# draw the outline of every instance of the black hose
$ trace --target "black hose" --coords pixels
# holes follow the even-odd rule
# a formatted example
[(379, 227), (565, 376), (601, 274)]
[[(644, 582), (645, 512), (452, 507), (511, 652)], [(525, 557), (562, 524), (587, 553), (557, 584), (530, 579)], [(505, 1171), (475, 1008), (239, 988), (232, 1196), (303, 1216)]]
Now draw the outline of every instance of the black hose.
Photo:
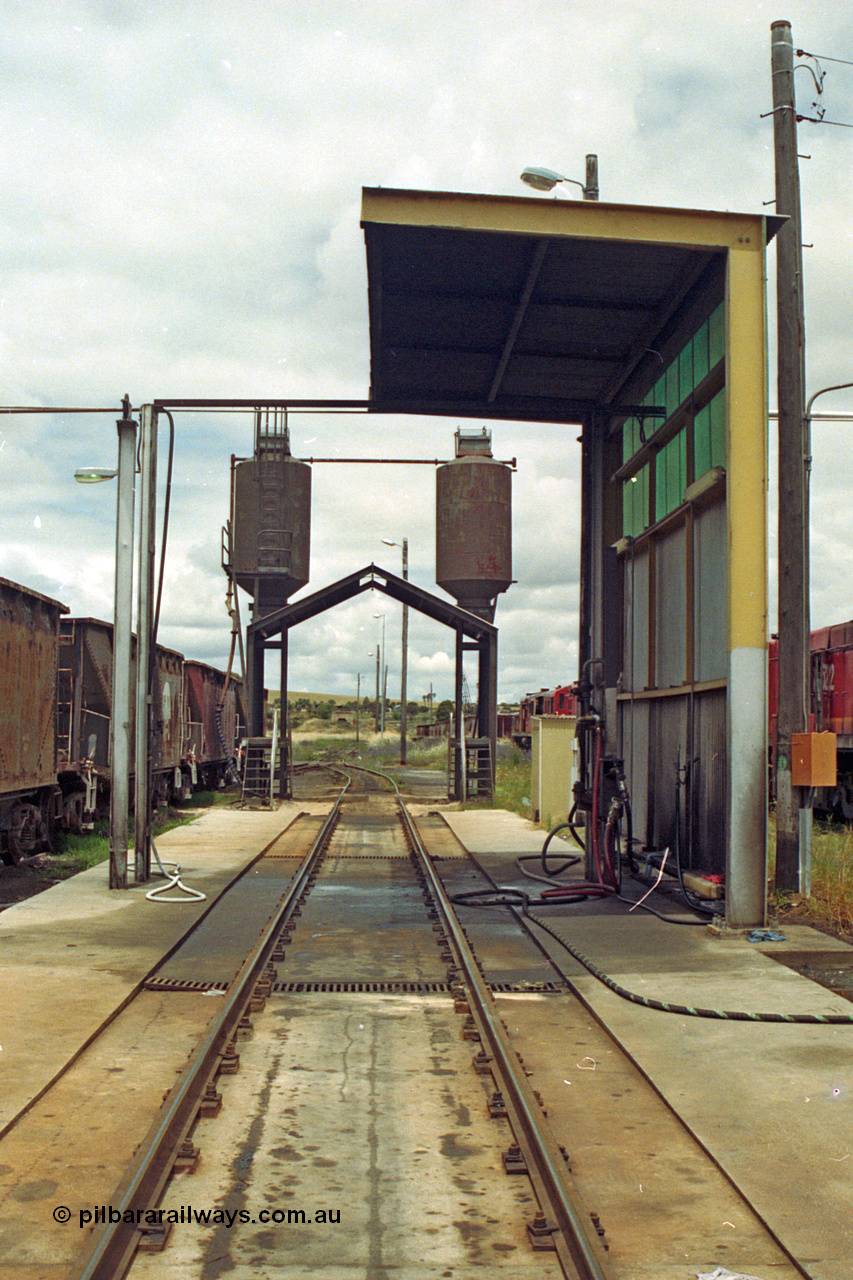
[[(639, 995), (618, 984), (588, 958), (536, 917), (530, 916), (531, 920), (553, 938), (596, 978), (621, 998), (648, 1008), (675, 1014), (709, 1019), (773, 1023), (849, 1025), (853, 1024), (853, 1013), (837, 1015), (761, 1013), (712, 1009), (670, 1003)], [(524, 914), (529, 915), (528, 910), (524, 909)]]
[(571, 823), (567, 821), (556, 826), (549, 832), (544, 842), (540, 855), (524, 855), (519, 861), (530, 860), (538, 857), (541, 861), (542, 869), (545, 875), (552, 877), (560, 874), (570, 867), (577, 864), (580, 860), (580, 856), (572, 855), (565, 860), (559, 868), (549, 869), (546, 859), (548, 848), (554, 836), (560, 831), (564, 829), (572, 830)]
[[(504, 906), (515, 913), (518, 907), (522, 916), (544, 931), (580, 963), (599, 981), (621, 998), (647, 1008), (674, 1014), (708, 1019), (803, 1025), (853, 1025), (853, 1013), (840, 1015), (757, 1013), (711, 1009), (672, 1003), (637, 994), (619, 984), (570, 943), (561, 937), (538, 917), (530, 913), (530, 907), (554, 905), (553, 902), (529, 899), (523, 891), (512, 888), (500, 888), (492, 882), (492, 889), (467, 892), (450, 897), (451, 903), (466, 906)], [(491, 880), (490, 875), (470, 853), (471, 860), (485, 878)], [(700, 921), (683, 922), (669, 919), (668, 923), (688, 924), (705, 924)], [(631, 904), (638, 905), (663, 919), (658, 913), (642, 904)], [(571, 980), (560, 971), (564, 981), (571, 987)], [(631, 901), (616, 894), (612, 894), (624, 902)]]

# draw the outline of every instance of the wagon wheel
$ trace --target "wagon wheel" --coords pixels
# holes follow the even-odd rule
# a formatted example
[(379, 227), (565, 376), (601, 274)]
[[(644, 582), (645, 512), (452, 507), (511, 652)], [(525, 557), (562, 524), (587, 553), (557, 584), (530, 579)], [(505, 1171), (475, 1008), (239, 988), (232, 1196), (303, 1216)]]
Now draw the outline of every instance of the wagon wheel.
[(85, 800), (85, 792), (74, 792), (65, 797), (63, 807), (63, 815), (65, 826), (71, 831), (77, 834), (81, 833), (83, 829), (83, 819)]
[(41, 813), (37, 806), (27, 803), (19, 803), (12, 810), (9, 830), (8, 851), (3, 852), (3, 860), (9, 865), (16, 865), (22, 857), (26, 857), (34, 853), (46, 835)]

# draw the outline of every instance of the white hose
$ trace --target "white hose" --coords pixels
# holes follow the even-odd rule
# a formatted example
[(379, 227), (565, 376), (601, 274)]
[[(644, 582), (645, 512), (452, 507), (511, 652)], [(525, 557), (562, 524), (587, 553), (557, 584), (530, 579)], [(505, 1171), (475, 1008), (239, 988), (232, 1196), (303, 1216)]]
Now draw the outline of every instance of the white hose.
[[(168, 903), (178, 903), (196, 900), (205, 900), (207, 895), (185, 885), (180, 879), (181, 869), (179, 865), (173, 862), (168, 863), (174, 868), (174, 872), (166, 872), (155, 845), (152, 839), (151, 845), (159, 868), (162, 875), (167, 878), (168, 882), (153, 889), (146, 894), (146, 900)], [(167, 897), (163, 896), (175, 887), (180, 888), (184, 896)]]

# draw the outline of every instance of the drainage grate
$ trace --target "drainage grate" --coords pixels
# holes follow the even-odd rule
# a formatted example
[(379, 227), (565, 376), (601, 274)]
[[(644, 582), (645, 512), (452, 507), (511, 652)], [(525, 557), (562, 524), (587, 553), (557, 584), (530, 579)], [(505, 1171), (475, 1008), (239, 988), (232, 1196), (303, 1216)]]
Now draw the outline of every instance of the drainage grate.
[(489, 982), (489, 988), (494, 993), (529, 993), (533, 994), (544, 993), (558, 993), (566, 989), (561, 983), (546, 982), (536, 983), (522, 981), (513, 983)]
[(411, 852), (394, 852), (386, 854), (362, 854), (343, 851), (332, 853), (327, 853), (326, 858), (332, 861), (367, 860), (378, 861), (413, 861)]
[[(449, 994), (452, 986), (445, 982), (367, 981), (361, 982), (327, 981), (321, 982), (296, 981), (273, 983), (272, 994), (329, 993), (357, 994), (362, 993)], [(143, 989), (162, 992), (186, 992), (227, 991), (230, 984), (226, 981), (211, 981), (153, 977), (143, 983)], [(515, 983), (494, 982), (487, 984), (493, 993), (557, 993), (565, 989), (561, 985), (549, 982), (541, 983)]]
[(209, 990), (226, 991), (230, 984), (225, 981), (207, 981), (172, 978), (158, 978), (154, 977), (145, 981), (142, 985), (144, 989), (155, 991), (175, 991), (204, 992)]
[[(397, 993), (418, 994), (451, 993), (451, 986), (444, 982), (368, 982), (336, 982), (332, 981), (318, 982), (275, 982), (272, 987), (273, 994), (327, 993)], [(556, 993), (563, 990), (562, 985), (549, 982), (543, 983), (489, 983), (490, 990), (495, 993)]]
[(292, 994), (321, 992), (332, 993), (390, 993), (423, 994), (444, 993), (449, 994), (450, 988), (448, 984), (443, 982), (329, 982), (309, 982), (274, 983), (272, 987), (273, 994)]

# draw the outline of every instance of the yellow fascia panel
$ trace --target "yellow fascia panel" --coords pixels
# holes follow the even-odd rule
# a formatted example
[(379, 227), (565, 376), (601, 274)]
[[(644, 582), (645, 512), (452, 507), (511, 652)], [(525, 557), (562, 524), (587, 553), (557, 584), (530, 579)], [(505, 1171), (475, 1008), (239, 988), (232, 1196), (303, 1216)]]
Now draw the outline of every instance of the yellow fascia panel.
[(763, 241), (749, 240), (731, 247), (728, 257), (726, 309), (727, 506), (729, 567), (729, 651), (741, 648), (765, 648), (767, 631), (767, 555), (766, 532), (767, 457), (767, 408), (765, 262)]
[(678, 209), (587, 201), (557, 201), (548, 199), (371, 188), (363, 188), (361, 223), (416, 226), (553, 237), (563, 236), (648, 243), (669, 243), (687, 247), (720, 248), (756, 246), (763, 254), (766, 222), (763, 216), (736, 213)]

